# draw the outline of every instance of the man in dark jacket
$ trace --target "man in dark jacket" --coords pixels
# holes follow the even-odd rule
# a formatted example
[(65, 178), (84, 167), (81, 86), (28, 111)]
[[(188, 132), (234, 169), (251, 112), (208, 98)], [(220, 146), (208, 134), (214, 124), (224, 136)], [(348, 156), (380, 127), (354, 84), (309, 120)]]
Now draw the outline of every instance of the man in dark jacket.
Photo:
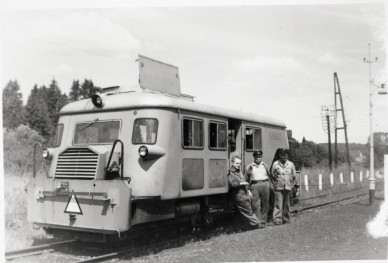
[(247, 188), (248, 184), (245, 177), (241, 172), (241, 158), (235, 155), (232, 159), (232, 165), (228, 175), (229, 184), (233, 201), (235, 205), (238, 209), (241, 214), (246, 218), (251, 226), (255, 228), (260, 228), (260, 223), (254, 213), (253, 213)]

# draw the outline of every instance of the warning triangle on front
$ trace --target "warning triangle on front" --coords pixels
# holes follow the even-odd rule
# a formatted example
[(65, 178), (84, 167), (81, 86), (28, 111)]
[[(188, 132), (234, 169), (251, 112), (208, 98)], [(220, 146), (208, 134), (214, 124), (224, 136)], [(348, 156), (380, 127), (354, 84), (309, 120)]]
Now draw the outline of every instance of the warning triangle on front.
[(67, 204), (64, 212), (66, 213), (79, 214), (83, 214), (77, 198), (74, 194), (72, 195), (71, 195)]

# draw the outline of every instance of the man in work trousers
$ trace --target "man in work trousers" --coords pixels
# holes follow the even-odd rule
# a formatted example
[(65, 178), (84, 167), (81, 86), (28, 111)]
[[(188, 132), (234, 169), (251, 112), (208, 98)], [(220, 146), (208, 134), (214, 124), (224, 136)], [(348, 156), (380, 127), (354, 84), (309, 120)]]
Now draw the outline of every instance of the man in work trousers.
[(270, 187), (268, 167), (262, 160), (262, 156), (263, 154), (262, 150), (257, 150), (253, 152), (254, 161), (246, 167), (246, 174), (248, 181), (250, 184), (250, 188), (252, 195), (252, 205), (253, 211), (260, 222), (260, 227), (264, 228), (266, 225), (268, 215), (269, 203)]
[(230, 187), (232, 198), (235, 205), (238, 209), (241, 214), (247, 219), (250, 225), (254, 228), (260, 228), (260, 223), (255, 215), (252, 210), (249, 194), (247, 188), (248, 184), (245, 177), (241, 172), (241, 158), (235, 155), (232, 159), (232, 165), (230, 170), (228, 174), (228, 179)]
[(275, 201), (273, 215), (273, 220), (275, 225), (279, 225), (285, 223), (290, 223), (290, 192), (294, 183), (296, 183), (296, 172), (294, 164), (288, 160), (288, 155), (286, 149), (279, 149), (279, 156), (280, 160), (274, 161), (272, 168), (272, 174), (274, 177), (274, 185)]

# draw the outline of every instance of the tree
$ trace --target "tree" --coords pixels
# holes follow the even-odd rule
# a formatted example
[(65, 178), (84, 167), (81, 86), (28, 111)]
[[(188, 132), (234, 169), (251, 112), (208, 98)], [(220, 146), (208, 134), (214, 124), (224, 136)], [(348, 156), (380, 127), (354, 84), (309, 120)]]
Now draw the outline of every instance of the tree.
[(299, 147), (301, 148), (296, 149), (295, 154), (296, 152), (296, 162), (303, 166), (304, 167), (313, 167), (316, 163), (316, 158), (312, 149), (307, 144), (303, 144)]
[(39, 93), (42, 98), (43, 98), (46, 103), (46, 105), (49, 100), (48, 88), (44, 85), (39, 88)]
[(287, 134), (289, 145), (289, 160), (293, 162), (294, 162), (295, 165), (297, 169), (299, 169), (301, 164), (299, 162), (297, 159), (296, 151), (300, 146), (299, 142), (294, 138), (292, 136), (292, 132), (291, 130), (287, 130)]
[[(384, 154), (388, 154), (388, 133), (382, 132), (375, 132), (374, 134), (373, 132), (374, 152), (374, 166), (377, 167), (382, 167), (384, 164)], [(370, 162), (370, 152), (368, 152), (367, 157), (367, 161), (364, 165), (369, 166)], [(366, 145), (370, 150), (370, 138), (368, 138), (368, 142)]]
[(304, 167), (310, 167), (314, 166), (321, 161), (319, 159), (318, 157), (322, 150), (319, 145), (311, 141), (306, 140), (303, 136), (303, 138), (302, 143), (300, 143), (296, 140), (294, 138), (290, 138), (289, 141), (289, 150), (290, 154), (289, 159), (294, 162), (297, 167), (303, 166)]
[(81, 90), (79, 82), (79, 80), (73, 80), (73, 81), (70, 93), (69, 94), (69, 101), (73, 102), (74, 101), (78, 101), (80, 99), (81, 95)]
[(10, 129), (14, 129), (20, 125), (25, 123), (25, 113), (23, 105), (22, 96), (18, 82), (16, 81), (9, 81), (5, 88), (3, 90), (3, 109), (2, 107), (3, 113), (3, 127)]
[(92, 81), (93, 80), (89, 80), (85, 79), (81, 86), (81, 94), (82, 98), (90, 98), (95, 94), (94, 85)]
[(26, 106), (26, 112), (27, 122), (29, 127), (39, 132), (43, 136), (47, 139), (50, 137), (51, 133), (50, 133), (52, 128), (49, 116), (48, 108), (47, 103), (45, 100), (45, 89), (48, 90), (44, 86), (38, 89), (36, 83), (30, 94)]
[[(43, 143), (43, 138), (38, 133), (38, 132), (24, 125), (20, 125), (15, 129), (11, 129), (7, 131), (3, 128), (4, 144), (4, 168), (5, 172), (11, 172), (16, 174), (21, 173), (23, 174), (31, 171), (33, 162), (32, 154), (33, 152), (33, 147), (36, 142)], [(39, 157), (36, 159), (40, 161)]]
[(59, 117), (59, 112), (62, 107), (68, 103), (68, 98), (66, 94), (62, 94), (60, 88), (58, 87), (57, 80), (53, 79), (48, 89), (47, 90), (47, 101), (46, 101), (49, 114), (49, 117), (51, 124), (50, 136), (54, 136), (55, 131), (55, 127), (58, 121)]

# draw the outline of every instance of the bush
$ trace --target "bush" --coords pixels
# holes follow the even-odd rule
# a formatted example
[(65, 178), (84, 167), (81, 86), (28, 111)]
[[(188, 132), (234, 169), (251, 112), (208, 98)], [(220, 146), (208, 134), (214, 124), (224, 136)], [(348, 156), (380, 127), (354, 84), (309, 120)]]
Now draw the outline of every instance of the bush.
[[(25, 125), (21, 125), (13, 130), (9, 130), (3, 129), (4, 160), (4, 167), (5, 173), (19, 174), (24, 175), (28, 171), (32, 171), (33, 151), (33, 147), (36, 142), (43, 143), (43, 137), (39, 133)], [(38, 162), (40, 160), (37, 156)]]
[[(43, 233), (43, 230), (37, 231), (32, 229), (32, 224), (28, 222), (26, 217), (27, 209), (27, 202), (25, 189), (32, 175), (33, 147), (36, 142), (43, 143), (43, 138), (38, 133), (27, 126), (21, 125), (15, 129), (3, 130), (4, 160), (4, 193), (5, 233), (5, 238), (6, 242), (5, 247), (6, 250), (12, 250), (19, 249), (30, 246), (38, 240), (43, 238), (47, 238), (47, 235)], [(41, 163), (41, 159), (37, 155), (37, 164)]]

